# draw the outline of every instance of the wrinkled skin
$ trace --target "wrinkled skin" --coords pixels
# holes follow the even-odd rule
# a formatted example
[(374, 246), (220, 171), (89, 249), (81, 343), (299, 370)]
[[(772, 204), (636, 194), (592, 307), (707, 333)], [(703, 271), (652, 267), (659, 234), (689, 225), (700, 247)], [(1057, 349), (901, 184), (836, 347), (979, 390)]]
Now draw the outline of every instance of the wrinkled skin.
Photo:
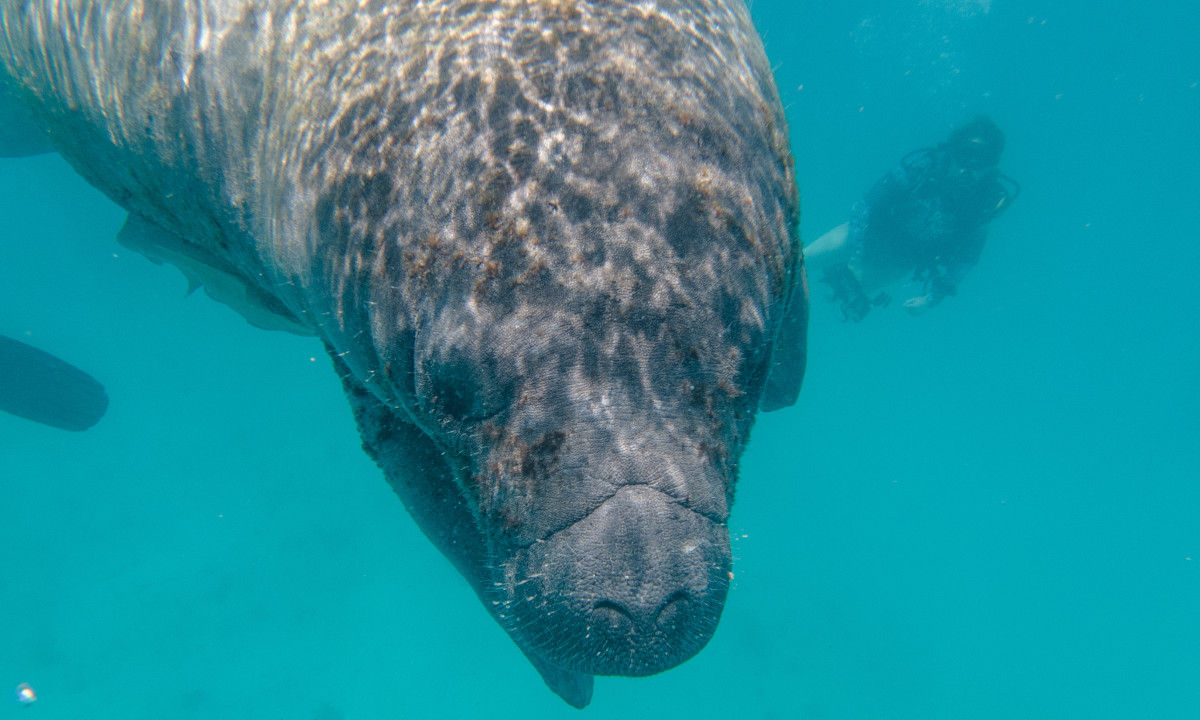
[(425, 532), (458, 569), (555, 691), (577, 707), (588, 703), (594, 674), (649, 675), (695, 655), (714, 632), (728, 588), (731, 563), (727, 523), (738, 467), (759, 402), (771, 409), (793, 403), (802, 372), (807, 304), (796, 233), (797, 203), (783, 115), (763, 52), (741, 0), (516, 0), (366, 3), (268, 0), (184, 3), (74, 3), (56, 16), (40, 1), (4, 4), (0, 65), (22, 102), (68, 160), (132, 214), (121, 241), (175, 263), (256, 324), (312, 333), (327, 344), (347, 393), (367, 449)]

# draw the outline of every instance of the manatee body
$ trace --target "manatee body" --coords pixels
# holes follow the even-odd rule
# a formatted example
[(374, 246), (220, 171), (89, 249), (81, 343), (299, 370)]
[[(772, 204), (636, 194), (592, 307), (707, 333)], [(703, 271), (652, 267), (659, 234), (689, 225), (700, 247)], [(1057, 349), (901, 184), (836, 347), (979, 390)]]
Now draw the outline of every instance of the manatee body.
[[(803, 367), (807, 302), (797, 234), (798, 206), (784, 118), (765, 56), (742, 0), (452, 0), (419, 2), (336, 0), (22, 0), (0, 4), (0, 116), (23, 117), (28, 152), (51, 143), (81, 174), (131, 213), (120, 240), (155, 259), (169, 261), (257, 325), (316, 335), (334, 359), (367, 449), (426, 534), (451, 561), (553, 689), (577, 707), (588, 703), (595, 674), (646, 675), (672, 667), (696, 653), (713, 634), (726, 596), (731, 563), (727, 523), (738, 467), (757, 410), (794, 402)], [(5, 137), (0, 151), (19, 155), (21, 139)]]

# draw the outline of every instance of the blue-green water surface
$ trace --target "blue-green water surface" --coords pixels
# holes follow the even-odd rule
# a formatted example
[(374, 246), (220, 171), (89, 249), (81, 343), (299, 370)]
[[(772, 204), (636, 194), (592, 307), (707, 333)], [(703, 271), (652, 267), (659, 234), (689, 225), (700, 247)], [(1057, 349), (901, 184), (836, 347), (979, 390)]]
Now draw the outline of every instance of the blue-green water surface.
[[(808, 378), (798, 406), (760, 418), (744, 463), (731, 525), (736, 574), (721, 627), (707, 649), (681, 667), (648, 679), (598, 679), (594, 703), (581, 715), (553, 696), (447, 562), (422, 537), (360, 447), (340, 386), (316, 341), (256, 330), (200, 293), (187, 297), (183, 278), (115, 244), (123, 213), (53, 156), (0, 160), (0, 331), (70, 360), (105, 382), (110, 412), (93, 430), (71, 435), (0, 414), (0, 718), (27, 720), (506, 718), (1108, 719), (1200, 717), (1200, 129), (1200, 6), (1178, 0), (1139, 3), (1011, 0), (756, 0), (752, 5), (789, 115), (808, 240), (843, 221), (857, 198), (907, 151), (935, 143), (971, 114), (987, 112), (1008, 134), (1002, 168), (1022, 183), (1023, 195), (994, 225), (983, 257), (952, 300), (915, 319), (894, 305), (848, 325), (815, 283)], [(8, 692), (24, 681), (36, 688), (40, 701), (23, 709)]]

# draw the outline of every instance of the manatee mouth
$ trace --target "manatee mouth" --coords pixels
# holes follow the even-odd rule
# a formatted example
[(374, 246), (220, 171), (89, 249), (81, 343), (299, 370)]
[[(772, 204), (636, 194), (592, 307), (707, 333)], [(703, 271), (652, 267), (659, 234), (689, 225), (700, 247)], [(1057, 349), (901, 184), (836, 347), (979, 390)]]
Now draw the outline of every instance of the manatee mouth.
[(506, 626), (527, 648), (557, 667), (586, 674), (640, 676), (658, 673), (686, 661), (709, 641), (717, 625), (728, 589), (730, 562), (728, 527), (682, 505), (679, 501), (647, 485), (626, 485), (583, 519), (543, 540), (513, 552), (503, 564), (503, 614)]

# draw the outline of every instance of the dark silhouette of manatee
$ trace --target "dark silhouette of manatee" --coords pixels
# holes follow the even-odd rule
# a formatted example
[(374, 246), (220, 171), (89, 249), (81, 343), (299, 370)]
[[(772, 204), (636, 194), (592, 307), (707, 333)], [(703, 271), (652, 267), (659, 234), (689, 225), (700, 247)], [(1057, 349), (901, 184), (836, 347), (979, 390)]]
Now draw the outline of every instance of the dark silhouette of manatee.
[(15, 339), (0, 335), (0, 410), (56, 428), (72, 431), (83, 431), (94, 425), (104, 414), (108, 406), (108, 397), (101, 383), (81, 370), (54, 356)]
[(410, 512), (558, 694), (577, 707), (588, 703), (595, 674), (648, 675), (679, 664), (700, 650), (714, 633), (728, 588), (731, 563), (727, 523), (738, 468), (759, 404), (772, 409), (794, 402), (802, 374), (807, 303), (797, 232), (798, 207), (785, 122), (769, 67), (742, 0), (376, 0), (127, 0), (123, 2), (25, 0), (0, 4), (0, 73), (10, 85), (10, 114), (34, 118), (25, 148), (50, 141), (86, 178), (131, 212), (120, 241), (171, 264), (257, 325), (314, 334), (326, 345), (344, 385), (365, 444)]

